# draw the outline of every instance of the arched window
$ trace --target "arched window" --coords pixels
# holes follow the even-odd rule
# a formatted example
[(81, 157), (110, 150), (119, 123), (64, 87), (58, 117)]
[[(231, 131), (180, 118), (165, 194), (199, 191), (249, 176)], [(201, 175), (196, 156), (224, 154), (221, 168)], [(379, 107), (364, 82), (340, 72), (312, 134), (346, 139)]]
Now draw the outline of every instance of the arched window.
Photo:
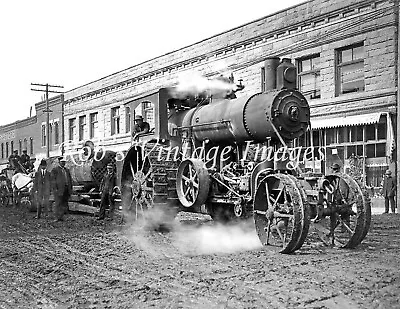
[(14, 151), (14, 141), (11, 141), (11, 153), (15, 152)]
[(30, 137), (30, 154), (33, 155), (34, 150), (33, 139), (34, 138)]
[(9, 144), (10, 143), (6, 142), (6, 158), (10, 157), (9, 156)]
[(54, 143), (55, 145), (59, 144), (59, 125), (58, 121), (54, 123)]
[(22, 140), (19, 140), (19, 154), (23, 153), (22, 152)]
[(1, 156), (3, 160), (4, 158), (4, 143), (1, 143)]
[(24, 143), (23, 148), (24, 150), (28, 150), (28, 145), (27, 138), (24, 138)]

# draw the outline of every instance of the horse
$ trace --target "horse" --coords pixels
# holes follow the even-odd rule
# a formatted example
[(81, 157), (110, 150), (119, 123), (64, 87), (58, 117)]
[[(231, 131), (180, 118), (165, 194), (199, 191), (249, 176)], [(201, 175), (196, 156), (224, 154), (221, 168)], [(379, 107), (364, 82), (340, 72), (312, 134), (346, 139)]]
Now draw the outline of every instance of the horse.
[(20, 203), (21, 197), (21, 193), (24, 191), (30, 193), (33, 187), (33, 173), (27, 174), (26, 174), (19, 172), (12, 176), (12, 184), (14, 200), (14, 204), (17, 205)]

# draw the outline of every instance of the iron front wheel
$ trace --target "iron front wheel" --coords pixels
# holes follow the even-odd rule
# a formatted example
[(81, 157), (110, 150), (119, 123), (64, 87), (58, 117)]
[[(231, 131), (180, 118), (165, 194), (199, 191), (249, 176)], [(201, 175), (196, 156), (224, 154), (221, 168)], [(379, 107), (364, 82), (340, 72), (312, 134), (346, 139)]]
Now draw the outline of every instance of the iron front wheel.
[(180, 164), (177, 173), (177, 193), (180, 203), (185, 207), (197, 207), (202, 205), (206, 202), (208, 195), (209, 191), (210, 179), (207, 169), (203, 161), (196, 159), (187, 159)]
[(301, 187), (293, 176), (282, 174), (276, 174), (267, 176), (261, 180), (257, 187), (254, 199), (254, 213), (253, 213), (256, 231), (261, 242), (264, 246), (275, 249), (282, 253), (292, 253), (301, 247), (307, 235), (310, 222), (309, 211), (309, 206)]

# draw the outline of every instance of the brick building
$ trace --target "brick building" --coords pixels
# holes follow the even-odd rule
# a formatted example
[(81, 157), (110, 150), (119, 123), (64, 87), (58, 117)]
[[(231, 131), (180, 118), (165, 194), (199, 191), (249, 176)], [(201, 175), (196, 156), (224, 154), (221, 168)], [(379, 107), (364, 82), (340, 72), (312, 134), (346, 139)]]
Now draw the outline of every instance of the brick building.
[[(8, 124), (0, 127), (0, 169), (5, 168), (8, 163), (8, 158), (13, 150), (17, 150), (20, 155), (25, 148), (36, 166), (39, 163), (39, 160), (46, 157), (47, 153), (46, 122), (46, 102), (43, 101), (35, 104), (36, 115), (31, 117)], [(49, 109), (51, 110), (49, 118), (50, 148), (50, 156), (56, 156), (61, 154), (61, 147), (63, 139), (63, 95), (59, 95), (49, 99)]]

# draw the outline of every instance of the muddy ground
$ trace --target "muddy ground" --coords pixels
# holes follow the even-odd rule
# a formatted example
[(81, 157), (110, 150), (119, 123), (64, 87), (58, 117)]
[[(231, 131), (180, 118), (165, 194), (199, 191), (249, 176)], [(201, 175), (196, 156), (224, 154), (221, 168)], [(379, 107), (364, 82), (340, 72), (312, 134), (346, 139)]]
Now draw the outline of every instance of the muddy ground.
[(207, 217), (181, 213), (176, 220), (174, 230), (169, 233), (154, 232), (129, 225), (119, 225), (119, 220), (99, 222), (92, 217), (74, 214), (67, 215), (65, 222), (54, 222), (44, 219), (34, 220), (35, 214), (9, 207), (0, 209), (0, 308), (235, 308), (400, 308), (400, 237), (399, 233), (400, 215), (374, 215), (372, 227), (367, 237), (355, 251), (325, 247), (319, 242), (308, 242), (294, 255), (283, 255), (261, 247), (251, 223), (245, 225), (224, 227), (216, 224)]

